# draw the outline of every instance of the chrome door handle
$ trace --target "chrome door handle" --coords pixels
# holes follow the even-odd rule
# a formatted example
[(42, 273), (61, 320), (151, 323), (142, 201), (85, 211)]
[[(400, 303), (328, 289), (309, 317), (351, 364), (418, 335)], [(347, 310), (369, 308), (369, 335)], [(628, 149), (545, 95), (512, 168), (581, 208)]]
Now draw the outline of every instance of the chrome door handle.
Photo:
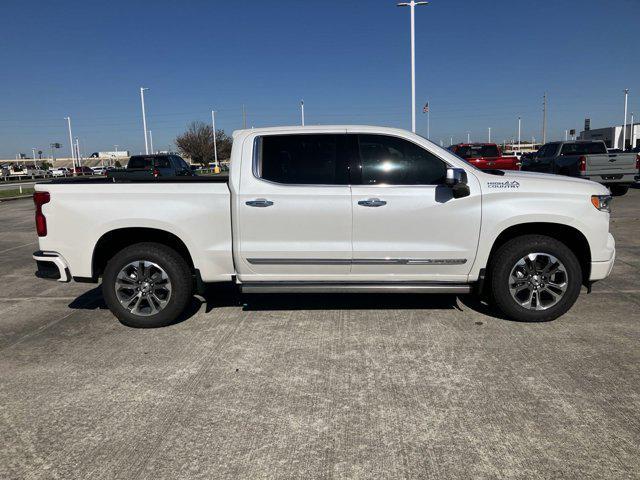
[(246, 205), (253, 207), (267, 207), (271, 206), (275, 203), (266, 199), (260, 198), (255, 200), (245, 201)]
[(386, 201), (376, 198), (370, 198), (370, 199), (358, 201), (358, 205), (369, 207), (380, 207), (386, 205), (387, 203)]

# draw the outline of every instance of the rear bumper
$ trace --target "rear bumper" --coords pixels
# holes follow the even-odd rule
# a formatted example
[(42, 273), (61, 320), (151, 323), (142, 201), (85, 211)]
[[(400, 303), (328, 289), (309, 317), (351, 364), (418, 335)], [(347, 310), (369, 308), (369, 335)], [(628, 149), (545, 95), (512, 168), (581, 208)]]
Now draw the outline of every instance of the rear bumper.
[(607, 244), (607, 250), (611, 250), (611, 255), (609, 260), (603, 261), (599, 261), (591, 262), (591, 269), (589, 281), (601, 280), (609, 276), (611, 272), (615, 262), (615, 241), (612, 235), (609, 233)]
[(588, 180), (607, 185), (628, 184), (632, 184), (637, 177), (637, 173), (632, 173), (620, 174), (613, 173), (609, 174), (605, 174), (601, 175), (595, 174), (589, 174), (582, 177)]
[(67, 262), (61, 255), (55, 252), (48, 252), (38, 251), (33, 253), (33, 259), (36, 261), (37, 267), (35, 274), (36, 277), (45, 279), (54, 280), (61, 282), (68, 282), (71, 280), (71, 276)]

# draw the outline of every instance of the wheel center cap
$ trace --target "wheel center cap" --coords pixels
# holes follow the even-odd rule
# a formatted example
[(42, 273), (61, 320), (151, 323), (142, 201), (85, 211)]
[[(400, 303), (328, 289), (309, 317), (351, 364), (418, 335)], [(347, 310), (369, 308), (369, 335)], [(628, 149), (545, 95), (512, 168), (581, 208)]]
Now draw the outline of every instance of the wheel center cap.
[(538, 285), (540, 282), (540, 277), (538, 275), (534, 275), (532, 278), (532, 282), (534, 285)]
[(142, 292), (144, 293), (148, 293), (150, 290), (150, 284), (148, 282), (144, 282), (141, 287)]

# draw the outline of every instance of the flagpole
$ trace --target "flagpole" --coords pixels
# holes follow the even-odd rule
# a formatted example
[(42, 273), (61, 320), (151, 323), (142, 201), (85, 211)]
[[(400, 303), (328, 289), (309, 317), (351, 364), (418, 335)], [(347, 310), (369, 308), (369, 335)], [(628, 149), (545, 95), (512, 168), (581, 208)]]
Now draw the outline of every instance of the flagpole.
[(427, 139), (430, 139), (430, 107), (427, 112)]

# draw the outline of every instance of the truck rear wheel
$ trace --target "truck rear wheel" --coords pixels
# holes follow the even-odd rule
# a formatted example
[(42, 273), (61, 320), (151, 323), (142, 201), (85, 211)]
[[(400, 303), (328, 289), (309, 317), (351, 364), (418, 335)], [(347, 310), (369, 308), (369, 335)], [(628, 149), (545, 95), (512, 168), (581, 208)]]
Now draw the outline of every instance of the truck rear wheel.
[(491, 285), (493, 297), (497, 307), (509, 318), (520, 321), (537, 322), (554, 320), (568, 311), (578, 298), (582, 282), (582, 271), (576, 256), (565, 244), (553, 238), (541, 235), (525, 235), (510, 240), (499, 248), (492, 257), (491, 270)]
[(165, 326), (173, 323), (184, 310), (192, 297), (193, 288), (190, 268), (182, 257), (174, 250), (164, 245), (150, 242), (143, 242), (126, 247), (109, 260), (103, 275), (102, 288), (105, 301), (112, 313), (125, 325), (138, 328), (149, 328)]

